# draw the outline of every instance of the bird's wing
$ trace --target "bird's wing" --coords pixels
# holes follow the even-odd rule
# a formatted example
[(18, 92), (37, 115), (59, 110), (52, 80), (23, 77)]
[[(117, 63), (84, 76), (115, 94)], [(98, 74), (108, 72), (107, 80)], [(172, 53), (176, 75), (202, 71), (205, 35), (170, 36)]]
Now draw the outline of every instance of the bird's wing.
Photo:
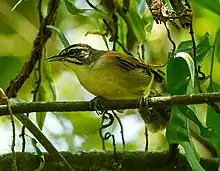
[(111, 59), (115, 58), (115, 62), (118, 62), (116, 63), (125, 69), (130, 70), (131, 70), (135, 69), (140, 68), (147, 70), (149, 70), (149, 67), (145, 64), (141, 62), (135, 58), (131, 56), (127, 55), (124, 54), (119, 52), (113, 51), (109, 52), (108, 52), (104, 55), (106, 55)]
[(119, 52), (113, 51), (109, 52), (108, 52), (104, 55), (106, 55), (111, 59), (115, 58), (115, 62), (119, 65), (125, 69), (129, 71), (132, 70), (139, 68), (143, 69), (147, 74), (151, 75), (152, 72), (155, 76), (154, 79), (159, 82), (163, 82), (164, 80), (164, 76), (163, 76), (156, 71), (150, 68), (149, 67), (147, 64), (143, 63), (135, 58), (129, 55), (124, 54)]

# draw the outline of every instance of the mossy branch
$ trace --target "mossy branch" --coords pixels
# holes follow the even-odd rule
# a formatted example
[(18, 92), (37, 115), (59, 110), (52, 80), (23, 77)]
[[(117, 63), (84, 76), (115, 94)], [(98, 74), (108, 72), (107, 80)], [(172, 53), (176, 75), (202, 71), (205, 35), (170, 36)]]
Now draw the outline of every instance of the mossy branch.
[[(129, 152), (117, 152), (117, 159), (113, 152), (99, 152), (91, 151), (89, 152), (79, 152), (75, 153), (65, 152), (61, 152), (62, 156), (72, 165), (74, 170), (81, 171), (89, 170), (94, 171), (100, 170), (105, 171), (109, 170), (114, 171), (138, 171), (142, 170), (155, 171), (166, 171), (175, 170), (182, 171), (191, 170), (191, 169), (186, 159), (183, 155), (178, 154), (172, 162), (167, 163), (167, 158), (168, 154), (165, 152), (145, 152), (141, 151)], [(16, 153), (17, 157), (17, 161), (19, 161), (18, 169), (24, 171), (33, 171), (39, 167), (40, 160), (38, 156), (33, 153)], [(66, 171), (64, 167), (59, 163), (55, 162), (51, 156), (44, 152), (45, 164), (42, 170), (43, 171), (51, 170), (56, 171)], [(201, 158), (200, 162), (205, 170), (218, 170), (219, 163), (219, 159), (215, 158), (209, 159)], [(0, 155), (0, 163), (1, 167), (0, 170), (4, 170), (11, 171), (12, 156), (11, 153)]]

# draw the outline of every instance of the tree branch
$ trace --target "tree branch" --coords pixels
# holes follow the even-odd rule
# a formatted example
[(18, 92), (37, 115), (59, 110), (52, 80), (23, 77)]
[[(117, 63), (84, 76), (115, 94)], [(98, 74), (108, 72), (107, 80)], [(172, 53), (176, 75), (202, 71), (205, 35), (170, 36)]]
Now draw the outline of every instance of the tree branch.
[[(139, 108), (140, 104), (140, 99), (135, 99), (137, 100), (115, 100), (110, 101), (106, 100), (101, 102), (101, 104), (95, 107), (93, 104), (93, 101), (85, 101), (63, 102), (31, 102), (23, 103), (11, 104), (11, 107), (13, 114), (17, 114), (33, 112), (43, 112), (50, 111), (54, 112), (55, 111), (59, 112), (78, 111), (93, 111), (97, 109), (100, 110), (106, 110), (129, 109), (134, 109)], [(146, 99), (146, 104), (150, 107), (172, 106), (179, 105), (185, 105), (196, 104), (216, 102), (220, 101), (220, 95), (219, 91), (214, 93), (191, 94), (187, 95), (178, 95), (162, 97), (150, 97)], [(8, 110), (7, 105), (0, 105), (0, 116), (6, 115), (10, 115)]]
[(45, 27), (49, 25), (54, 25), (57, 12), (60, 2), (60, 0), (50, 0), (48, 4), (47, 14), (40, 26), (39, 31), (35, 39), (33, 44), (33, 48), (31, 56), (24, 64), (22, 69), (15, 79), (11, 81), (10, 86), (7, 88), (6, 93), (7, 97), (9, 98), (16, 97), (17, 93), (23, 85), (25, 81), (29, 78), (33, 70), (35, 65), (40, 58), (41, 60), (43, 49), (47, 41), (51, 36), (52, 32)]
[[(141, 151), (129, 152), (117, 152), (117, 159), (113, 152), (80, 152), (74, 154), (69, 152), (60, 152), (73, 167), (77, 171), (83, 171), (87, 170), (94, 171), (100, 170), (105, 171), (109, 170), (116, 171), (120, 170), (123, 171), (138, 171), (142, 170), (155, 171), (166, 171), (175, 170), (182, 171), (191, 170), (191, 169), (186, 159), (183, 155), (177, 155), (173, 161), (167, 163), (167, 158), (168, 156), (166, 152), (145, 152)], [(38, 156), (33, 153), (16, 153), (17, 157), (17, 161), (19, 161), (18, 170), (27, 171), (33, 171), (39, 167), (40, 160)], [(64, 171), (65, 169), (62, 165), (54, 161), (48, 154), (44, 152), (45, 164), (42, 171), (50, 170), (57, 171)], [(207, 159), (201, 158), (200, 162), (205, 170), (218, 170), (218, 158)], [(11, 153), (0, 155), (0, 160), (1, 170), (11, 171), (12, 156)]]

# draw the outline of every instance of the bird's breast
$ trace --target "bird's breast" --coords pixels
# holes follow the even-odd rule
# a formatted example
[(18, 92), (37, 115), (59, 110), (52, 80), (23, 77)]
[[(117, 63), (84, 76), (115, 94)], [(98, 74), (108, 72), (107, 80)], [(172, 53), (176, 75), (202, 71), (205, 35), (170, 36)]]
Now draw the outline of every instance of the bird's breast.
[(144, 92), (150, 81), (150, 76), (137, 70), (126, 72), (117, 68), (108, 68), (108, 66), (105, 67), (107, 68), (85, 68), (81, 68), (76, 71), (75, 72), (81, 84), (85, 89), (91, 93), (96, 96), (100, 96), (107, 99), (111, 100), (122, 99), (134, 99), (141, 98), (144, 94)]

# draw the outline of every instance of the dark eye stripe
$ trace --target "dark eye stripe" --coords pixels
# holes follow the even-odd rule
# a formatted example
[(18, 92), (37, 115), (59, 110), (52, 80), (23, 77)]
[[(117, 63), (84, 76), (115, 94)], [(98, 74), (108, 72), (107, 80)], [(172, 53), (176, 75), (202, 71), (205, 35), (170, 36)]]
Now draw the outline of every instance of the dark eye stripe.
[(84, 63), (80, 61), (74, 61), (67, 59), (65, 59), (65, 61), (76, 64), (81, 65)]

